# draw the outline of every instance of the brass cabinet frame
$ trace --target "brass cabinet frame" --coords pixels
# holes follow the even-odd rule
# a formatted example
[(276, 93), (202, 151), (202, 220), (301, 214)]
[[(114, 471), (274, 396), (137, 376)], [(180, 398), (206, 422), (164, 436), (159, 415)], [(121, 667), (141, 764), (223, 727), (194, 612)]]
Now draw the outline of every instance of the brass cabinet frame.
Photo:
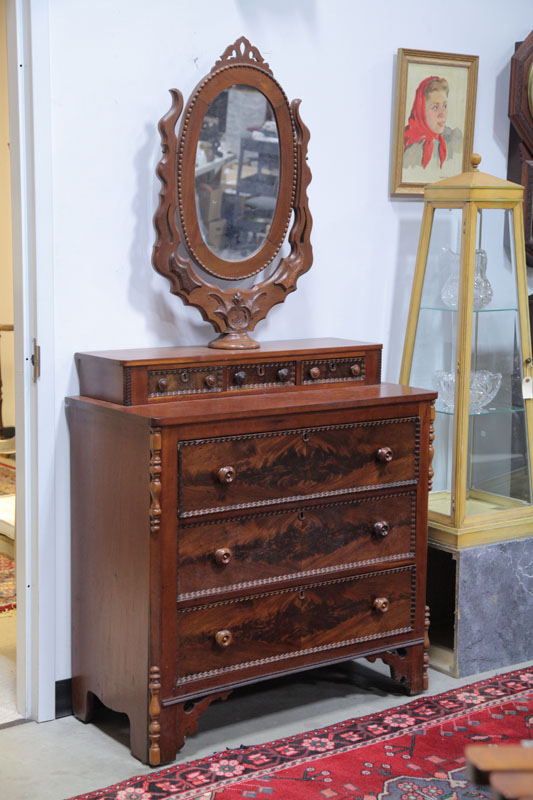
[[(462, 209), (460, 272), (456, 337), (456, 410), (454, 414), (453, 445), (456, 455), (453, 461), (452, 484), (452, 501), (449, 516), (429, 509), (430, 540), (446, 545), (463, 547), (531, 535), (533, 508), (509, 508), (503, 520), (495, 520), (494, 514), (481, 514), (466, 516), (466, 499), (470, 379), (474, 288), (474, 269), (466, 269), (465, 264), (475, 264), (477, 216), (479, 210), (495, 208), (512, 210), (515, 235), (515, 253), (521, 339), (524, 375), (530, 371), (532, 357), (528, 302), (523, 224), (523, 187), (498, 179), (491, 179), (492, 185), (487, 185), (489, 176), (475, 171), (426, 187), (424, 208), (400, 376), (400, 384), (409, 384), (420, 306), (435, 209)], [(529, 451), (533, 454), (533, 405), (531, 399), (525, 402)]]

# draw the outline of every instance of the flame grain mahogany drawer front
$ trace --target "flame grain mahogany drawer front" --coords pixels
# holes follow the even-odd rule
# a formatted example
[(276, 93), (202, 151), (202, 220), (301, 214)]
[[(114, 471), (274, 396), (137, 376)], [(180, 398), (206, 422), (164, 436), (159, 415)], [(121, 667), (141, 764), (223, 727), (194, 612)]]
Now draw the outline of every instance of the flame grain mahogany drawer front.
[(275, 362), (269, 363), (233, 365), (227, 368), (227, 382), (229, 391), (247, 388), (261, 388), (275, 386), (294, 386), (296, 379), (296, 363), (291, 361), (285, 362)]
[(318, 661), (326, 659), (328, 651), (341, 647), (352, 648), (387, 637), (412, 633), (414, 623), (414, 593), (415, 567), (405, 567), (373, 574), (311, 584), (297, 588), (264, 593), (178, 611), (177, 685), (205, 678), (220, 678), (220, 683), (235, 680), (233, 672), (264, 666), (266, 672), (272, 671), (277, 663), (291, 658), (313, 656)]
[(186, 395), (222, 392), (222, 367), (214, 367), (194, 368), (186, 367), (148, 371), (148, 399)]
[(364, 489), (411, 484), (417, 482), (419, 453), (419, 417), (364, 422), (186, 441), (178, 444), (179, 514), (183, 518), (220, 511), (266, 505), (308, 498), (334, 496)]
[(264, 513), (243, 517), (183, 526), (179, 533), (178, 596), (183, 600), (232, 589), (247, 589), (251, 585), (268, 584), (279, 578), (290, 579), (304, 576), (315, 577), (327, 575), (335, 570), (378, 565), (390, 560), (414, 559), (415, 537), (416, 491), (411, 491), (340, 502), (325, 506), (302, 507), (288, 511)]
[(355, 382), (353, 381), (365, 382), (366, 374), (366, 362), (364, 357), (358, 357), (354, 358), (334, 359), (315, 359), (308, 361), (304, 361), (302, 365), (302, 384), (313, 384), (343, 382)]

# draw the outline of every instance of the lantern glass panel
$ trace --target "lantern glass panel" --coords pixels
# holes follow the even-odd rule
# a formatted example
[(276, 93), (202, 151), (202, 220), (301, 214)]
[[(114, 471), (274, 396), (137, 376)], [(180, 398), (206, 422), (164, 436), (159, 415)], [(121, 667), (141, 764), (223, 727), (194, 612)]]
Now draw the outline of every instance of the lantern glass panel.
[[(454, 374), (456, 358), (457, 306), (456, 298), (459, 282), (459, 255), (462, 218), (462, 210), (437, 208), (434, 212), (412, 360), (410, 383), (421, 388), (436, 389), (442, 394), (442, 383), (448, 385)], [(451, 495), (453, 464), (453, 414), (437, 414), (435, 424), (435, 443), (433, 488), (429, 500), (429, 510), (448, 516), (451, 512)], [(454, 389), (451, 385), (451, 398), (453, 403)]]
[(523, 374), (522, 366), (523, 362), (512, 213), (504, 209), (491, 209), (478, 212), (478, 249), (486, 263), (486, 279), (490, 284), (492, 296), (489, 302), (479, 309), (474, 306), (472, 330), (471, 377), (467, 479), (466, 516), (503, 511), (531, 504), (531, 480), (529, 464), (527, 418), (522, 388)]

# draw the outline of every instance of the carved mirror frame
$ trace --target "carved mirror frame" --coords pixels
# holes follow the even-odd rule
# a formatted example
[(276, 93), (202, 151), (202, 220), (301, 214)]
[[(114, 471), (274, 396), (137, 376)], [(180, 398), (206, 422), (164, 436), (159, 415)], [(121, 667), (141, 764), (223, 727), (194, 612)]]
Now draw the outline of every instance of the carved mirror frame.
[[(194, 306), (219, 334), (208, 346), (218, 348), (247, 349), (260, 347), (250, 335), (258, 321), (264, 318), (274, 305), (283, 302), (288, 294), (296, 289), (297, 279), (313, 265), (310, 238), (312, 223), (306, 192), (312, 176), (306, 162), (309, 132), (299, 116), (300, 99), (289, 102), (267, 63), (244, 36), (227, 48), (208, 74), (195, 88), (185, 108), (182, 93), (171, 88), (172, 106), (159, 123), (163, 155), (156, 170), (162, 184), (154, 222), (157, 235), (152, 258), (154, 269), (170, 280), (170, 292), (177, 295), (187, 304)], [(270, 230), (258, 251), (239, 261), (225, 261), (206, 245), (200, 228), (195, 193), (195, 161), (201, 126), (210, 104), (222, 91), (236, 85), (249, 87), (262, 93), (271, 104), (278, 132), (280, 160), (278, 194)], [(271, 266), (287, 238), (290, 248), (289, 254), (272, 267), (272, 273), (251, 287), (227, 286), (228, 282), (248, 278)], [(222, 285), (211, 282), (211, 276), (223, 279)], [(175, 130), (181, 115), (179, 135)]]

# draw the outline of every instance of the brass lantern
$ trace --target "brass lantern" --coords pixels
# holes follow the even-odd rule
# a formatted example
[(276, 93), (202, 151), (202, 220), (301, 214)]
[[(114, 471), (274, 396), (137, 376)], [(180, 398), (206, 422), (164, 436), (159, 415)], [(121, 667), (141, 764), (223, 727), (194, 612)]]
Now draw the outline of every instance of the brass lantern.
[(429, 541), (453, 549), (533, 535), (533, 505), (531, 475), (532, 397), (532, 370), (523, 222), (523, 187), (478, 171), (480, 156), (473, 154), (471, 171), (427, 186), (424, 192), (424, 208), (400, 379), (400, 383), (437, 389), (433, 487), (429, 499)]

